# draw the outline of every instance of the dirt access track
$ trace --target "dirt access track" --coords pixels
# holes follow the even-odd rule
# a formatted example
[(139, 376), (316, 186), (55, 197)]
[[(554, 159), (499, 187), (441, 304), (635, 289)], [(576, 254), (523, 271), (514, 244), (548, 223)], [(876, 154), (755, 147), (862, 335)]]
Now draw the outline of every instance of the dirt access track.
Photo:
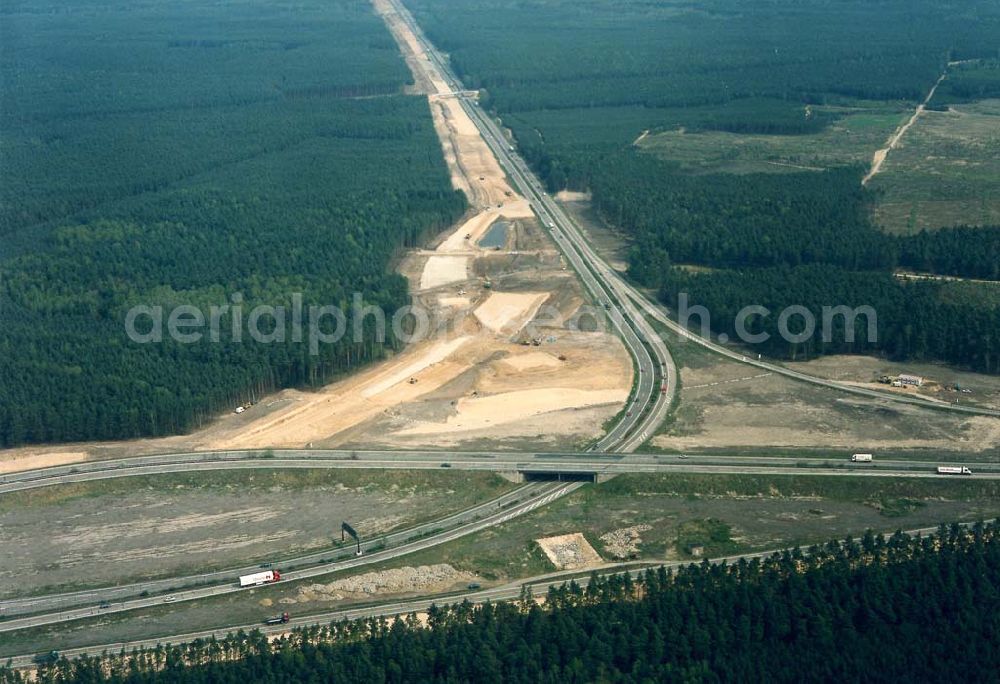
[[(575, 325), (572, 319), (586, 301), (582, 288), (547, 235), (540, 228), (528, 204), (509, 184), (505, 174), (474, 125), (409, 33), (383, 0), (373, 2), (394, 34), (415, 77), (414, 93), (426, 94), (455, 189), (464, 191), (472, 208), (460, 223), (439, 236), (431, 248), (412, 252), (401, 261), (400, 270), (408, 278), (415, 302), (428, 310), (432, 333), (391, 359), (317, 391), (286, 390), (264, 398), (240, 415), (226, 415), (192, 435), (122, 443), (27, 448), (0, 452), (0, 473), (116, 455), (179, 450), (251, 448), (367, 446), (503, 448), (573, 448), (600, 435), (602, 424), (622, 408), (632, 383), (632, 364), (621, 341), (599, 324)], [(499, 246), (481, 247), (478, 242), (494, 230), (504, 231)]]

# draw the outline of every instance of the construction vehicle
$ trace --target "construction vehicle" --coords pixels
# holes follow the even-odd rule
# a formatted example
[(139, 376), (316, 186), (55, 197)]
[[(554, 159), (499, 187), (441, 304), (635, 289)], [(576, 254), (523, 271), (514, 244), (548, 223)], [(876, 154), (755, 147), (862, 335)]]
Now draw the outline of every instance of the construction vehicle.
[(290, 616), (288, 612), (283, 612), (285, 613), (269, 618), (267, 618), (264, 622), (265, 625), (274, 625), (288, 623), (290, 619)]
[(282, 578), (278, 571), (269, 570), (239, 577), (239, 581), (240, 587), (258, 586), (276, 582)]
[(858, 453), (852, 455), (851, 460), (853, 462), (870, 462), (874, 459), (872, 454)]
[(936, 470), (938, 474), (951, 475), (972, 475), (972, 471), (968, 467), (962, 466), (938, 466)]

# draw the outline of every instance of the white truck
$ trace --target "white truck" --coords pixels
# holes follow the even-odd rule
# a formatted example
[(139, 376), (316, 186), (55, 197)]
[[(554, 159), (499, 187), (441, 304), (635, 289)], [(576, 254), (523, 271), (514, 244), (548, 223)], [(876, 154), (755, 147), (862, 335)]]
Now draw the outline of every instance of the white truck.
[(853, 462), (871, 462), (873, 459), (873, 455), (869, 453), (858, 453), (852, 455), (851, 460)]
[(267, 571), (259, 572), (239, 577), (240, 587), (259, 586), (279, 581), (281, 578), (279, 571)]
[(968, 467), (962, 466), (937, 466), (937, 474), (950, 475), (972, 475), (972, 471)]

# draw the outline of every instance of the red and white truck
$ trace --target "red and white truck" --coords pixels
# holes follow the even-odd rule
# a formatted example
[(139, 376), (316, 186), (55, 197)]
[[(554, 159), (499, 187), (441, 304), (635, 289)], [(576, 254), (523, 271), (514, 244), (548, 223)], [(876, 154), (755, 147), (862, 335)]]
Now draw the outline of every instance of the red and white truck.
[(972, 475), (972, 471), (968, 467), (962, 466), (937, 466), (937, 474), (950, 475)]
[(240, 587), (258, 586), (279, 581), (281, 577), (279, 572), (269, 570), (239, 577)]
[(281, 614), (270, 618), (267, 618), (264, 622), (264, 624), (269, 625), (274, 625), (288, 623), (290, 619), (290, 616), (288, 612), (285, 612)]

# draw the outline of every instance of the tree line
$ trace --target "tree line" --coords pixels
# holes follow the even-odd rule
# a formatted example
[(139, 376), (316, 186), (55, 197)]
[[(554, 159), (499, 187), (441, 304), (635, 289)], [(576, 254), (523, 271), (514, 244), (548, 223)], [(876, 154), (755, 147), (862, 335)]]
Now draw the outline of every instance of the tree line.
[[(754, 352), (802, 361), (824, 354), (861, 353), (881, 353), (898, 360), (917, 358), (941, 359), (985, 373), (1000, 373), (1000, 306), (984, 305), (971, 295), (943, 297), (947, 284), (933, 281), (901, 281), (883, 271), (848, 271), (834, 266), (817, 264), (749, 269), (729, 269), (697, 274), (678, 268), (666, 269), (659, 296), (673, 309), (684, 295), (689, 306), (702, 305), (710, 312), (712, 329), (734, 340), (744, 339), (737, 327), (742, 319)], [(805, 340), (795, 341), (795, 336), (808, 330), (801, 317), (790, 318), (786, 329), (792, 336), (782, 335), (780, 313), (790, 307), (806, 307), (817, 327)], [(761, 304), (771, 313), (739, 319), (741, 308)], [(836, 307), (846, 307), (852, 311), (847, 317), (839, 313), (824, 324), (824, 307), (831, 311)], [(860, 308), (871, 308), (872, 316), (853, 313)], [(702, 322), (694, 315), (690, 322), (697, 328)]]
[[(369, 7), (345, 0), (282, 2), (235, 11), (194, 4), (171, 6), (115, 4), (96, 16), (81, 12), (69, 29), (55, 12), (13, 11), (9, 19), (28, 44), (19, 65), (3, 63), (5, 82), (15, 68), (23, 70), (0, 117), (5, 143), (0, 152), (10, 182), (0, 187), (0, 447), (39, 442), (129, 438), (173, 434), (196, 428), (220, 413), (281, 387), (323, 384), (400, 348), (391, 328), (381, 339), (370, 318), (353, 330), (354, 298), (392, 313), (410, 301), (405, 280), (387, 269), (399, 252), (458, 219), (467, 204), (451, 186), (425, 99), (399, 94), (410, 75), (384, 25)], [(194, 306), (207, 316), (211, 306), (231, 306), (239, 295), (245, 318), (256, 305), (292, 307), (292, 296), (301, 295), (302, 307), (335, 305), (345, 312), (349, 329), (339, 341), (311, 349), (307, 338), (266, 345), (228, 334), (188, 344), (169, 339), (139, 345), (126, 335), (127, 313), (137, 305), (156, 307)], [(63, 84), (91, 82), (93, 71), (113, 62), (114, 97), (106, 101), (104, 80), (75, 97), (73, 88), (52, 89), (47, 74), (55, 67)], [(135, 80), (129, 74), (150, 72), (160, 76)], [(223, 321), (223, 331), (232, 330), (232, 312)]]
[[(781, 1), (758, 4), (750, 14), (737, 0), (701, 0), (682, 9), (635, 0), (558, 0), (520, 5), (517, 12), (505, 12), (502, 0), (472, 0), (456, 13), (448, 0), (412, 0), (409, 4), (432, 41), (448, 53), (453, 67), (469, 87), (488, 89), (488, 105), (503, 113), (631, 105), (653, 108), (679, 108), (720, 104), (744, 98), (767, 98), (817, 104), (854, 98), (882, 100), (921, 100), (949, 60), (965, 54), (996, 56), (996, 36), (1000, 18), (995, 5), (983, 0), (963, 0), (961, 13), (928, 0), (864, 2)], [(819, 30), (824, 40), (814, 39)]]
[[(874, 196), (859, 184), (864, 169), (847, 167), (817, 173), (691, 174), (631, 144), (642, 131), (676, 130), (799, 135), (822, 131), (838, 119), (834, 107), (816, 112), (811, 103), (855, 107), (859, 100), (922, 100), (944, 70), (950, 69), (934, 102), (991, 96), (997, 83), (996, 42), (1000, 13), (995, 3), (966, 0), (961, 14), (930, 1), (768, 2), (748, 12), (735, 0), (704, 0), (679, 13), (675, 7), (607, 0), (562, 1), (520, 6), (517, 12), (504, 11), (499, 0), (473, 0), (454, 13), (446, 0), (410, 0), (421, 21), (468, 84), (486, 88), (483, 104), (494, 109), (511, 129), (524, 156), (553, 192), (565, 188), (591, 191), (598, 212), (633, 239), (628, 271), (633, 279), (672, 298), (682, 286), (700, 303), (720, 307), (713, 320), (730, 327), (733, 304), (760, 304), (776, 311), (791, 302), (811, 307), (870, 304), (879, 308), (879, 343), (849, 346), (821, 343), (788, 346), (774, 340), (765, 352), (802, 358), (826, 352), (874, 351), (900, 358), (926, 357), (995, 372), (996, 307), (967, 287), (960, 296), (940, 285), (898, 283), (890, 273), (896, 269), (973, 279), (997, 280), (1000, 266), (1000, 226), (949, 226), (908, 236), (885, 235), (872, 221)], [(674, 264), (705, 267), (700, 275), (674, 269)]]

